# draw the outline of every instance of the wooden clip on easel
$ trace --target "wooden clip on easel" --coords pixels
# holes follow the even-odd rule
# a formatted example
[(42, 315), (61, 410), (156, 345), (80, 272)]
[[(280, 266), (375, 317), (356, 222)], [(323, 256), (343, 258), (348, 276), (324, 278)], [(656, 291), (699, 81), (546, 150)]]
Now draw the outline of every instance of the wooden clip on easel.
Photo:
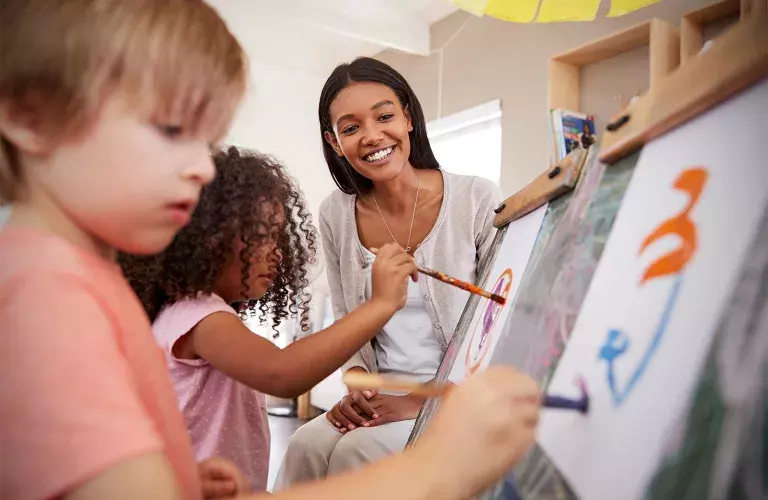
[(552, 200), (573, 189), (576, 184), (587, 156), (587, 150), (579, 148), (571, 152), (562, 160), (508, 198), (497, 208), (494, 223), (495, 228), (502, 227), (517, 219), (526, 215)]

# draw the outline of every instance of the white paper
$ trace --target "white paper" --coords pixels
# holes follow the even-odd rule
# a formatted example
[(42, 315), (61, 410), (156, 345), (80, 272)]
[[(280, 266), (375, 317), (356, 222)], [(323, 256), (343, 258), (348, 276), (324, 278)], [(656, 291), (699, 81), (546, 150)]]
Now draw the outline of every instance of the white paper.
[[(592, 500), (639, 499), (663, 455), (666, 441), (674, 435), (675, 422), (683, 416), (723, 310), (768, 197), (764, 141), (763, 112), (768, 109), (768, 83), (763, 83), (644, 147), (569, 342), (548, 390), (552, 394), (577, 396), (574, 380), (583, 376), (590, 394), (589, 414), (544, 409), (538, 432), (539, 442), (581, 498)], [(704, 185), (686, 218), (691, 222), (669, 222), (693, 201), (689, 194), (703, 178)], [(672, 273), (640, 281), (646, 270), (662, 267)], [(643, 241), (658, 229), (659, 236), (643, 249)], [(613, 390), (609, 381), (609, 365), (613, 365)], [(688, 248), (688, 255), (673, 253)], [(608, 341), (612, 330), (616, 331), (612, 342)], [(675, 255), (682, 256), (674, 266)]]
[(537, 238), (548, 204), (545, 204), (525, 216), (510, 223), (487, 281), (482, 284), (483, 288), (506, 298), (506, 304), (501, 306), (488, 299), (481, 298), (449, 376), (450, 381), (459, 382), (470, 374), (483, 369), (488, 365), (517, 292)]

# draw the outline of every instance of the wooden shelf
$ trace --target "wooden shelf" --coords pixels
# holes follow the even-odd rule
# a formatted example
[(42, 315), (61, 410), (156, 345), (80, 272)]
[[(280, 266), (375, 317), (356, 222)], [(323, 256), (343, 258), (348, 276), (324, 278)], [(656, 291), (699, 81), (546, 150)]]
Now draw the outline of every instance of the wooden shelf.
[(649, 141), (686, 122), (768, 76), (768, 0), (761, 0), (763, 4), (753, 3), (751, 13), (721, 35), (711, 49), (693, 58), (654, 88), (613, 118), (620, 119), (624, 125), (604, 132), (601, 139), (599, 160), (610, 164), (639, 148)]
[(651, 88), (678, 67), (680, 59), (680, 33), (678, 28), (656, 18), (650, 20), (598, 39), (561, 54), (552, 57), (549, 62), (549, 90), (548, 103), (549, 109), (561, 108), (580, 112), (580, 68), (647, 45), (650, 52), (650, 84)]
[(741, 4), (744, 0), (724, 0), (684, 14), (681, 20), (680, 59), (681, 64), (685, 63), (700, 52), (704, 45), (703, 30), (705, 25), (714, 22), (738, 15), (742, 10)]

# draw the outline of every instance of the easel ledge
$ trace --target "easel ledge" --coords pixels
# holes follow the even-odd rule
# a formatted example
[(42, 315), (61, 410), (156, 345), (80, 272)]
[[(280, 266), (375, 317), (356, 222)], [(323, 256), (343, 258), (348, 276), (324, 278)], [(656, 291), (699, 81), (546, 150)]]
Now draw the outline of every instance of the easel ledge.
[(716, 40), (709, 50), (692, 58), (684, 65), (666, 77), (639, 99), (615, 116), (600, 140), (599, 160), (605, 163), (613, 163), (641, 147), (646, 143), (708, 110), (744, 89), (768, 76), (768, 0), (757, 0), (752, 2), (750, 14)]
[(561, 195), (573, 189), (577, 182), (582, 168), (587, 157), (587, 150), (579, 148), (571, 152), (562, 160), (547, 170), (517, 192), (505, 200), (497, 209), (493, 225), (498, 229), (517, 219), (522, 217)]

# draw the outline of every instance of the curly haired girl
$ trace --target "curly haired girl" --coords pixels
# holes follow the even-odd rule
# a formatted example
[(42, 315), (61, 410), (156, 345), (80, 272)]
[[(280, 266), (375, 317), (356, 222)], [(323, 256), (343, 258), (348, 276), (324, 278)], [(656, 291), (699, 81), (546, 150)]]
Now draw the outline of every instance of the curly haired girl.
[[(294, 342), (284, 349), (253, 333), (243, 324), (242, 314), (258, 314), (263, 322), (271, 318), (273, 330), (288, 315), (300, 314), (306, 328), (309, 298), (306, 265), (314, 259), (316, 234), (300, 191), (274, 158), (232, 147), (213, 156), (218, 172), (214, 181), (203, 189), (198, 206), (190, 222), (163, 253), (150, 257), (120, 256), (120, 262), (129, 281), (153, 321), (154, 334), (166, 356), (179, 401), (198, 459), (219, 456), (232, 460), (242, 470), (255, 491), (266, 489), (270, 443), (264, 393), (289, 399), (307, 391), (338, 368), (379, 331), (392, 315), (404, 305), (408, 276), (417, 277), (413, 259), (394, 244), (380, 247), (373, 267), (374, 287), (372, 299), (322, 332)], [(240, 315), (229, 304), (238, 304)]]

